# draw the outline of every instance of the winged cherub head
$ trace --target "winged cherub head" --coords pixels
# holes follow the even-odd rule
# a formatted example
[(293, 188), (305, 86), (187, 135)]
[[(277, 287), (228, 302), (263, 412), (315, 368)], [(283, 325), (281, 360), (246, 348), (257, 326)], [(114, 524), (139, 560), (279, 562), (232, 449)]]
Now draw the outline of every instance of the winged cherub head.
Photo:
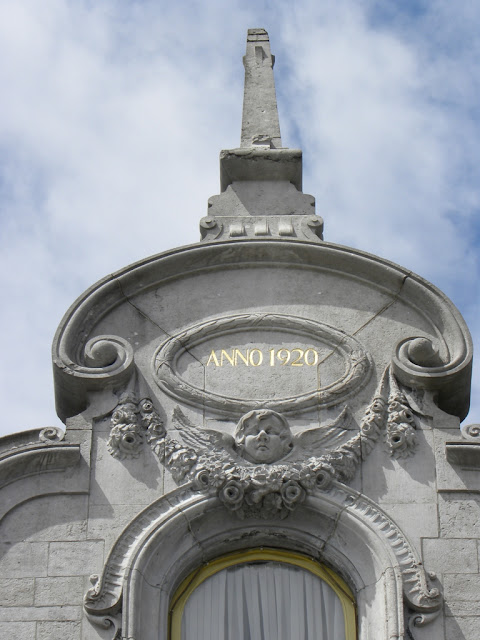
[(287, 420), (280, 414), (274, 411), (265, 409), (251, 411), (242, 417), (237, 424), (234, 436), (235, 440), (235, 448), (240, 455), (247, 460), (258, 464), (263, 463), (272, 463), (286, 456), (293, 449), (293, 437)]

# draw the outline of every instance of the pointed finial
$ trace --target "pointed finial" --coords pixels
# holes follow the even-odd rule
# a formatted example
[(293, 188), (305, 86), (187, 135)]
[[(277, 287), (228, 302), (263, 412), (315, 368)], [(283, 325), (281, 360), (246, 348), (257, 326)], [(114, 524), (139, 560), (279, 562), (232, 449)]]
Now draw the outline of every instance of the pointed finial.
[(271, 53), (268, 33), (263, 29), (248, 29), (246, 53), (243, 59), (245, 70), (245, 80), (241, 140), (241, 148), (250, 147), (259, 145), (271, 148), (282, 148), (273, 71), (274, 57)]
[(240, 148), (224, 150), (220, 154), (220, 183), (221, 193), (210, 198), (208, 204), (208, 215), (201, 220), (200, 226), (202, 241), (206, 242), (245, 239), (308, 241), (322, 242), (323, 220), (314, 213), (315, 198), (302, 192), (302, 153), (300, 149), (291, 149), (282, 147), (273, 72), (274, 58), (271, 53), (268, 33), (263, 29), (248, 29), (246, 54), (244, 57), (245, 79), (241, 141)]

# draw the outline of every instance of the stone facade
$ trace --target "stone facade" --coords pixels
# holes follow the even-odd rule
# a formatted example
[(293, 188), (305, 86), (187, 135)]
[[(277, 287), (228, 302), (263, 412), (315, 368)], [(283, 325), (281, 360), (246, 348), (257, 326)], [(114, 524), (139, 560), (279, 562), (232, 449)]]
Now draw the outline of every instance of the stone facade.
[(314, 212), (314, 198), (301, 192), (301, 151), (282, 148), (273, 80), (273, 59), (265, 30), (249, 30), (241, 148), (221, 152), (221, 194), (210, 199), (208, 213), (200, 222), (201, 243), (161, 254), (128, 267), (91, 287), (67, 312), (54, 338), (53, 359), (58, 414), (66, 424), (65, 434), (51, 428), (21, 433), (1, 439), (1, 636), (21, 640), (167, 639), (170, 598), (184, 578), (204, 563), (229, 552), (264, 547), (294, 551), (319, 560), (342, 577), (356, 596), (358, 639), (475, 640), (480, 637), (479, 594), (480, 480), (480, 429), (474, 425), (459, 428), (469, 405), (472, 347), (468, 329), (454, 305), (431, 284), (402, 267), (368, 254), (322, 241), (323, 222)]

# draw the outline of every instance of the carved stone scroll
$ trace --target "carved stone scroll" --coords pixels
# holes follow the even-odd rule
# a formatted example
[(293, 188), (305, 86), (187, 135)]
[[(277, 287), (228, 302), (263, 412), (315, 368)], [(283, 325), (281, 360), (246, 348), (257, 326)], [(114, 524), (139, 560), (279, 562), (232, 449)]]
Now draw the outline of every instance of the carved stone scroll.
[(397, 345), (392, 360), (393, 372), (400, 382), (407, 386), (412, 388), (432, 390), (438, 392), (438, 405), (442, 410), (459, 416), (462, 420), (468, 412), (470, 387), (472, 352), (471, 340), (466, 330), (461, 326), (454, 326), (450, 340), (451, 350), (447, 350), (444, 345), (442, 354), (439, 345), (427, 337), (413, 337), (403, 340)]
[[(76, 397), (80, 395), (79, 389), (84, 396), (87, 391), (93, 391), (110, 387), (115, 390), (120, 389), (125, 386), (134, 371), (133, 350), (129, 342), (121, 337), (112, 335), (99, 335), (87, 341), (83, 348), (74, 354), (70, 353), (67, 343), (58, 343), (59, 350), (54, 356), (54, 373), (57, 379), (62, 380), (61, 385), (64, 390), (71, 389), (71, 393)], [(57, 407), (60, 417), (64, 417), (61, 407)]]

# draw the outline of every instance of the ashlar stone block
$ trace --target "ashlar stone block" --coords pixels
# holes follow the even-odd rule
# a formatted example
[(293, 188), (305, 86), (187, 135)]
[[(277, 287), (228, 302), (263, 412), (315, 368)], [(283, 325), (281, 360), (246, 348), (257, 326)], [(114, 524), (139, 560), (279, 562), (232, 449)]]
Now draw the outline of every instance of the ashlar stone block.
[(446, 638), (449, 640), (478, 640), (480, 637), (480, 616), (474, 617), (456, 617), (458, 618), (447, 617), (445, 622), (446, 628)]
[(81, 622), (49, 622), (39, 622), (37, 626), (37, 633), (36, 640), (75, 640), (80, 639), (81, 633)]
[(46, 576), (47, 574), (48, 543), (44, 542), (21, 542), (17, 543), (0, 543), (0, 573), (5, 578), (14, 578)]
[(453, 538), (480, 538), (480, 495), (471, 493), (461, 492), (439, 494), (439, 501), (440, 527), (442, 537)]
[(478, 573), (479, 569), (477, 546), (477, 541), (472, 539), (427, 539), (423, 539), (423, 550), (424, 564), (429, 571), (433, 571), (439, 574), (458, 573), (462, 572), (466, 574), (471, 573)]
[(460, 601), (470, 601), (478, 604), (478, 602), (480, 595), (480, 574), (475, 575), (475, 574), (466, 575), (460, 574), (452, 574), (448, 575), (445, 575), (443, 583), (445, 599), (449, 602), (457, 600)]
[(35, 639), (36, 631), (36, 622), (0, 622), (0, 637), (10, 640), (31, 640)]
[[(418, 446), (411, 457), (397, 460), (389, 457), (384, 443), (378, 442), (361, 469), (363, 492), (372, 499), (380, 503), (411, 504), (414, 495), (416, 505), (436, 502), (435, 474), (433, 449), (432, 444), (432, 433), (425, 430), (417, 432)], [(421, 465), (418, 460), (422, 460)]]
[(0, 621), (4, 622), (11, 621), (80, 621), (82, 614), (82, 606), (71, 606), (67, 607), (57, 606), (50, 606), (48, 607), (12, 607), (0, 608)]
[(48, 576), (82, 576), (100, 572), (103, 565), (104, 545), (103, 541), (86, 541), (84, 542), (54, 542), (50, 544), (48, 560)]
[(48, 606), (53, 604), (60, 605), (75, 605), (82, 601), (84, 592), (84, 579), (81, 577), (50, 577), (46, 578), (37, 578), (35, 582), (35, 606)]
[(81, 495), (59, 495), (53, 496), (49, 495), (33, 499), (21, 505), (7, 515), (2, 523), (2, 539), (6, 541), (31, 540), (37, 542), (41, 541), (68, 540), (79, 540), (86, 537), (87, 502), (87, 496)]
[(28, 606), (33, 605), (34, 599), (34, 587), (35, 583), (33, 578), (8, 578), (6, 579), (0, 579), (0, 603), (2, 607), (17, 606)]
[(128, 459), (120, 461), (111, 456), (107, 449), (108, 432), (101, 432), (94, 436), (93, 454), (95, 461), (95, 482), (92, 487), (90, 505), (104, 505), (108, 508), (113, 505), (137, 504), (141, 502), (146, 506), (155, 500), (162, 492), (162, 473), (157, 460), (150, 449), (145, 447), (140, 458)]

